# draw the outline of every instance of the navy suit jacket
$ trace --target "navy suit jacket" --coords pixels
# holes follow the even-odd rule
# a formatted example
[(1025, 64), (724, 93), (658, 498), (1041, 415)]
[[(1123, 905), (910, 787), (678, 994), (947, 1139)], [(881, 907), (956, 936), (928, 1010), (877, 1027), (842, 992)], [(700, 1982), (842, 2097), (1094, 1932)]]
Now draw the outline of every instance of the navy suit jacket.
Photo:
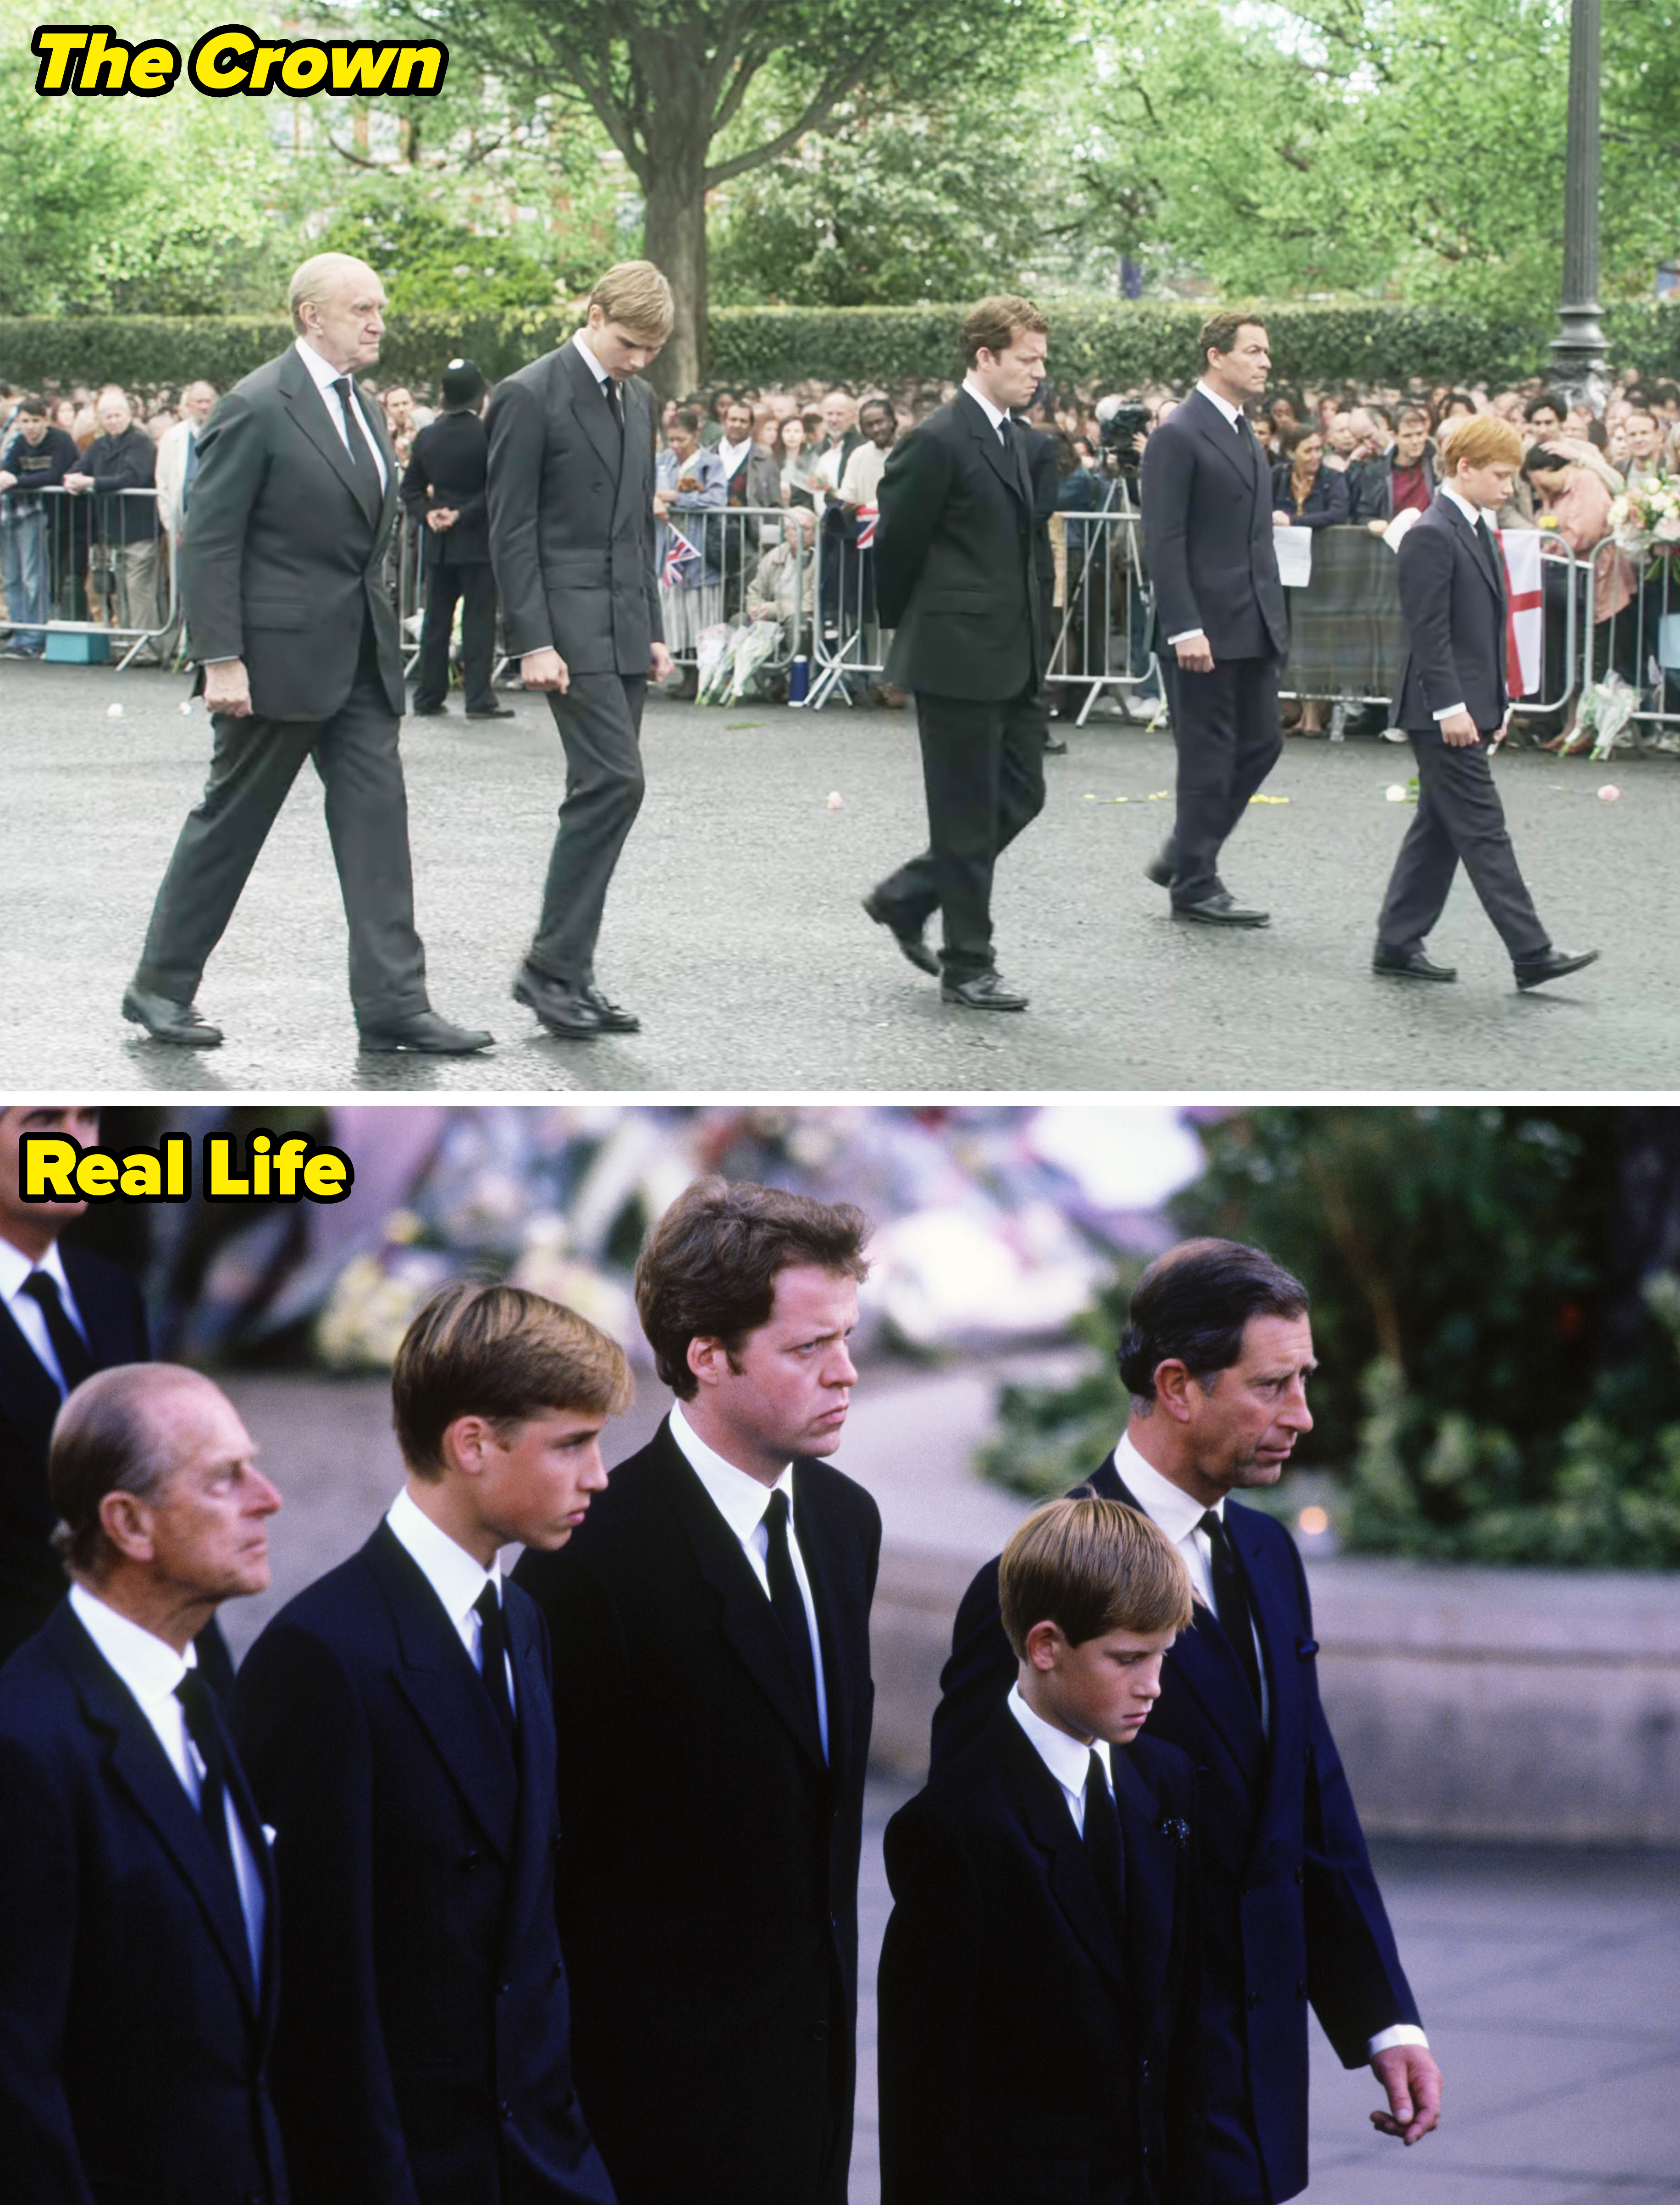
[(282, 1608), (250, 1649), (235, 1683), (233, 1723), (262, 1812), (276, 1828), (274, 1855), (284, 1907), (282, 1957), (285, 1975), (274, 2059), (275, 2096), (298, 2194), (311, 2205), (613, 2205), (613, 2191), (585, 2130), (571, 2084), (567, 1988), (555, 1927), (555, 1748), (546, 1633), (531, 1602), (509, 1586), (505, 1606), (518, 1707), (517, 1757), (504, 1738), (482, 1680), (426, 1578), (383, 1522), (364, 1548)]
[(1397, 721), (1407, 731), (1440, 740), (1434, 711), (1462, 704), (1485, 735), (1505, 722), (1510, 696), (1505, 684), (1507, 615), (1502, 559), (1497, 577), (1476, 539), (1476, 532), (1451, 499), (1440, 492), (1401, 541), (1398, 556), (1399, 591), (1409, 645), (1399, 682)]
[(1156, 633), (1162, 648), (1171, 637), (1202, 629), (1216, 661), (1281, 657), (1288, 648), (1288, 622), (1273, 543), (1269, 467), (1253, 437), (1238, 433), (1198, 389), (1146, 440), (1140, 480), (1145, 558), (1153, 588)]
[(1119, 1939), (1060, 1789), (1008, 1708), (997, 1708), (979, 1738), (950, 1760), (887, 1827), (884, 1855), (895, 1903), (882, 1950), (878, 2000), (882, 2205), (1016, 2205), (1022, 2199), (1089, 2205), (1190, 2205), (1206, 2196), (1193, 1839), (1193, 1773), (1184, 1754), (1147, 1737), (1110, 1754), (1125, 1869), (1124, 1936)]
[(0, 1672), (0, 2190), (29, 2205), (91, 2205), (91, 2201), (168, 2201), (168, 2205), (286, 2205), (286, 2171), (264, 2072), (274, 2024), (276, 1892), (250, 1795), (231, 1752), (229, 1773), (265, 1887), (265, 1949), (259, 1985), (253, 1980), (246, 1925), (226, 1868), (150, 1723), (67, 1603)]
[(799, 1459), (793, 1465), (793, 1527), (812, 1584), (827, 1686), (829, 1755), (824, 1764), (815, 1709), (772, 1608), (738, 1541), (663, 1423), (647, 1447), (617, 1467), (567, 1547), (550, 1554), (525, 1554), (516, 1574), (546, 1613), (555, 1649), (561, 1859), (561, 1930), (574, 1990), (579, 2083), (585, 2108), (625, 2205), (843, 2205), (849, 2160), (855, 2059), (858, 1855), (872, 1703), (867, 1625), (879, 1554), (880, 1514), (867, 1492), (824, 1462)]
[[(1307, 2184), (1308, 2003), (1345, 2066), (1363, 2065), (1369, 2038), (1391, 2025), (1419, 2022), (1372, 1869), (1353, 1800), (1320, 1702), (1309, 1593), (1298, 1553), (1285, 1530), (1267, 1515), (1231, 1501), (1224, 1519), (1246, 1578), (1271, 1697), (1268, 1739), (1234, 1649), (1206, 1608), (1167, 1654), (1148, 1734), (1189, 1753), (1199, 1777), (1197, 1819), (1204, 1929), (1203, 2045), (1208, 2116), (1208, 2168), (1214, 2199), (1291, 2198)], [(983, 1726), (1017, 1673), (998, 1615), (995, 1562), (974, 1579), (959, 1608), (932, 1736), (935, 1771)], [(1087, 1484), (1073, 1489), (1137, 1506), (1110, 1458)]]

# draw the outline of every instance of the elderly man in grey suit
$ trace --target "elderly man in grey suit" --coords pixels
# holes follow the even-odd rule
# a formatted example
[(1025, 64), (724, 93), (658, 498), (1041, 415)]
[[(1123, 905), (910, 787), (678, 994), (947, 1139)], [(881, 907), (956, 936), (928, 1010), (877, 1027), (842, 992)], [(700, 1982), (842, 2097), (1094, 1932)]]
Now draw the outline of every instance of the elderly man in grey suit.
[(668, 339), (675, 318), (668, 282), (650, 262), (620, 263), (603, 275), (590, 299), (587, 322), (569, 342), (499, 383), (488, 413), (490, 549), (509, 648), (519, 654), (524, 686), (548, 693), (565, 754), (567, 778), (537, 930), (512, 990), (551, 1033), (569, 1038), (638, 1031), (639, 1020), (596, 987), (594, 956), (608, 887), (644, 792), (638, 737), (648, 678), (668, 676), (654, 549), (655, 396), (639, 377)]
[(205, 430), (181, 551), (181, 579), (190, 641), (215, 733), (208, 784), (183, 827), (157, 898), (140, 961), (123, 999), (123, 1014), (165, 1043), (210, 1048), (223, 1038), (193, 1005), (205, 962), (227, 927), (258, 855), (305, 758), (312, 757), (324, 786), (327, 823), (349, 926), (349, 987), (363, 1049), (464, 1055), (489, 1045), (490, 1033), (453, 1025), (429, 1008), (422, 945), (413, 924), (406, 790), (397, 740), (405, 694), (395, 612), (383, 579), (383, 561), (397, 511), (397, 469), (379, 409), (358, 394), (353, 375), (377, 360), (385, 298), (375, 271), (353, 258), (329, 253), (303, 263), (288, 287), (294, 345), (234, 387)]

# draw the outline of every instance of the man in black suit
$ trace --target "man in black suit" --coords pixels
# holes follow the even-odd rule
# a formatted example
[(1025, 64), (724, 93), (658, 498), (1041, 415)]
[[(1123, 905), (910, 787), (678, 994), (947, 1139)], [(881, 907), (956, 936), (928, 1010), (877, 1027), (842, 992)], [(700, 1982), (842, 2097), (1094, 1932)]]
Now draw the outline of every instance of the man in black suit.
[(1523, 454), (1520, 436), (1510, 424), (1488, 416), (1462, 419), (1442, 441), (1446, 481), (1398, 544), (1398, 583), (1408, 642), (1394, 716), (1410, 739), (1418, 765), (1418, 807), (1398, 856), (1380, 918), (1372, 966), (1379, 975), (1450, 983), (1457, 972), (1429, 959), (1423, 943), (1440, 918), (1461, 859), (1486, 912), (1511, 956), (1517, 988), (1528, 990), (1592, 964), (1599, 952), (1566, 953), (1552, 945), (1518, 869), (1489, 762), (1510, 717), (1507, 669), (1508, 592), (1501, 554), (1488, 516), (1508, 499)]
[(608, 884), (644, 793), (638, 738), (648, 680), (669, 676), (655, 554), (653, 498), (656, 401), (640, 373), (656, 357), (675, 322), (667, 279), (649, 261), (613, 266), (591, 293), (586, 324), (570, 341), (499, 383), (488, 413), (490, 544), (509, 649), (520, 654), (524, 687), (548, 693), (566, 758), (567, 782), (537, 930), (512, 990), (550, 1032), (570, 1038), (639, 1030), (636, 1015), (614, 1004), (596, 986), (594, 958)]
[(265, 2077), (276, 2000), (275, 1888), (267, 1840), (215, 1703), (193, 1663), (193, 1643), (224, 1599), (263, 1590), (270, 1578), (264, 1519), (281, 1504), (230, 1402), (205, 1378), (175, 1366), (138, 1364), (95, 1373), (74, 1390), (56, 1420), (50, 1465), (61, 1548), (74, 1579), (69, 1596), (0, 1673), (0, 2187), (31, 2205), (156, 2197), (181, 2205), (286, 2205), (288, 2180)]
[(1270, 474), (1243, 408), (1264, 389), (1271, 362), (1266, 327), (1249, 316), (1224, 312), (1205, 323), (1197, 342), (1202, 372), (1194, 393), (1148, 438), (1140, 485), (1145, 556), (1154, 591), (1154, 623), (1178, 757), (1177, 807), (1173, 834), (1147, 870), (1149, 878), (1170, 890), (1174, 914), (1218, 926), (1262, 926), (1269, 914), (1237, 902), (1219, 877), (1219, 853), (1282, 751), (1277, 680), (1288, 641), (1287, 620), (1273, 544)]
[[(965, 316), (962, 336), (968, 371), (958, 397), (929, 414), (893, 448), (881, 484), (874, 552), (876, 603), (882, 624), (896, 630), (886, 667), (887, 683), (915, 692), (929, 828), (929, 847), (879, 883), (863, 902), (866, 915), (892, 932), (902, 952), (919, 970), (939, 973), (942, 1001), (977, 1010), (1023, 1011), (1028, 999), (1002, 983), (994, 960), (990, 902), (994, 860), (1043, 805), (1047, 643), (1042, 632), (1034, 501), (1024, 440), (1010, 409), (1030, 402), (1044, 373), (1048, 323), (1030, 300), (1006, 295), (985, 299)], [(943, 948), (937, 960), (923, 936), (935, 907), (943, 912)]]
[(882, 1948), (878, 2006), (882, 2205), (1016, 2205), (1023, 2198), (1077, 2198), (1089, 2205), (1195, 2205), (1206, 2196), (1193, 1847), (1194, 1772), (1182, 1752), (1138, 1735), (1159, 1693), (1162, 1655), (1191, 1619), (1191, 1588), (1183, 1560), (1161, 1530), (1114, 1501), (1091, 1497), (1054, 1502), (1029, 1518), (1005, 1549), (998, 1574), (1004, 1626), (1018, 1665), (1016, 1684), (984, 1731), (888, 1823), (884, 1853), (895, 1903)]
[[(64, 1229), (86, 1210), (84, 1200), (24, 1203), (20, 1195), (19, 1139), (26, 1132), (62, 1135), (86, 1148), (99, 1139), (99, 1113), (85, 1106), (13, 1106), (0, 1112), (0, 1663), (39, 1627), (67, 1593), (67, 1579), (51, 1539), (57, 1517), (49, 1490), (48, 1462), (53, 1422), (65, 1397), (93, 1370), (149, 1359), (146, 1314), (136, 1283), (120, 1266), (80, 1249), (58, 1245)], [(197, 1639), (197, 1661), (211, 1688), (224, 1701), (233, 1682), (232, 1663), (218, 1626), (211, 1617)]]
[(481, 414), (486, 384), (476, 365), (462, 358), (450, 360), (441, 379), (442, 413), (417, 433), (401, 482), (401, 500), (421, 535), (425, 600), (413, 708), (417, 716), (433, 716), (447, 710), (450, 642), (456, 604), (462, 604), (462, 668), (467, 719), (514, 717), (512, 709), (497, 702), (491, 686), (496, 615), (496, 589), (490, 556), (486, 496), (488, 440)]
[[(1184, 1243), (1152, 1263), (1138, 1283), (1116, 1360), (1132, 1400), (1128, 1429), (1082, 1491), (1122, 1501), (1147, 1515), (1181, 1551), (1197, 1596), (1194, 1623), (1167, 1655), (1150, 1735), (1187, 1751), (1199, 1773), (1197, 1821), (1204, 1930), (1202, 2037), (1211, 2196), (1216, 2205), (1281, 2205), (1307, 2183), (1308, 2002), (1345, 2065), (1371, 2065), (1388, 2100), (1372, 2124), (1411, 2144), (1437, 2125), (1441, 2083), (1397, 1953), (1345, 1774), (1319, 1700), (1309, 1599), (1298, 1553), (1280, 1523), (1229, 1496), (1277, 1481), (1297, 1438), (1311, 1428), (1304, 1392), (1314, 1363), (1305, 1289), (1264, 1252), (1218, 1239)], [(1007, 1692), (1016, 1664), (1000, 1624), (995, 1564), (979, 1572), (959, 1608), (932, 1738), (936, 1772), (982, 1730)]]
[(613, 2205), (613, 2191), (578, 2109), (572, 2082), (567, 1990), (555, 1926), (555, 1747), (548, 1637), (532, 1602), (502, 1578), (497, 1551), (513, 1540), (543, 1549), (564, 1545), (604, 1484), (598, 1435), (628, 1395), (626, 1365), (618, 1347), (573, 1312), (518, 1288), (464, 1282), (436, 1294), (409, 1327), (393, 1367), (394, 1421), (408, 1474), (404, 1489), (365, 1546), (282, 1608), (251, 1649), (234, 1688), (234, 1725), (258, 1803), (276, 1825), (275, 1860), (282, 1896), (284, 1982), (274, 2058), (274, 2095), (297, 2192), (312, 2205)]
[(359, 261), (330, 253), (303, 263), (289, 285), (295, 344), (237, 384), (220, 403), (204, 434), (181, 556), (181, 584), (191, 644), (215, 731), (209, 785), (183, 826), (157, 899), (136, 973), (123, 998), (124, 1015), (161, 1041), (189, 1047), (214, 1047), (223, 1037), (193, 1007), (204, 966), (229, 924), (253, 864), (305, 759), (312, 757), (326, 790), (326, 816), (348, 924), (350, 990), (363, 1049), (463, 1055), (489, 1045), (490, 1033), (454, 1026), (428, 1007), (422, 945), (414, 930), (406, 792), (397, 739), (404, 687), (395, 614), (382, 575), (397, 505), (396, 464), (378, 407), (359, 395), (353, 376), (377, 360), (385, 297), (377, 275)]
[(615, 1471), (582, 1533), (563, 1554), (526, 1555), (517, 1574), (547, 1615), (565, 1688), (558, 1696), (561, 1941), (573, 1973), (579, 2091), (624, 2205), (845, 2205), (856, 2064), (857, 1881), (871, 1707), (868, 1620), (879, 1554), (880, 1514), (866, 1492), (820, 1460), (839, 1445), (855, 1371), (848, 1355), (865, 1226), (861, 1215), (758, 1186), (699, 1180), (667, 1211), (642, 1254), (637, 1302), (660, 1376), (679, 1399), (654, 1441)]

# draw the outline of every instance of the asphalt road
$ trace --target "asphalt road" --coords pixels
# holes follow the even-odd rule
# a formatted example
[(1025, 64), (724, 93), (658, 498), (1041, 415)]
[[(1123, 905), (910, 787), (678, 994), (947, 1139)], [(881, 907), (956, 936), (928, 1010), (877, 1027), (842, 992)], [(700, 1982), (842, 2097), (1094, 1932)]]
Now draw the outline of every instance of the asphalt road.
[(1170, 823), (1171, 740), (1110, 722), (1072, 733), (1069, 755), (1050, 760), (1047, 812), (1000, 862), (994, 907), (1000, 969), (1033, 998), (1024, 1016), (950, 1010), (858, 910), (858, 896), (923, 840), (925, 826), (912, 716), (831, 708), (814, 716), (764, 705), (721, 711), (652, 701), (644, 736), (650, 790), (609, 900), (598, 966), (602, 985), (643, 1016), (642, 1035), (569, 1043), (546, 1036), (507, 991), (534, 917), (562, 782), (559, 746), (544, 705), (519, 696), (513, 722), (410, 721), (404, 730), (419, 913), (436, 1007), (497, 1033), (496, 1050), (469, 1061), (359, 1056), (344, 985), (344, 927), (314, 777), (300, 776), (200, 990), (199, 1005), (229, 1035), (220, 1051), (196, 1054), (156, 1045), (122, 1022), (118, 1007), (176, 830), (203, 782), (210, 728), (178, 677), (151, 671), (9, 664), (0, 669), (5, 802), (0, 839), (0, 984), (7, 1010), (0, 1072), (9, 1085), (100, 1092), (933, 1092), (1666, 1090), (1680, 1061), (1680, 773), (1666, 758), (1594, 765), (1517, 752), (1497, 769), (1518, 852), (1557, 942), (1604, 949), (1603, 964), (1563, 985), (1519, 997), (1499, 942), (1462, 879), (1431, 948), (1461, 971), (1452, 988), (1380, 981), (1368, 969), (1376, 907), (1408, 811), (1384, 794), (1410, 772), (1410, 752), (1377, 743), (1294, 740), (1227, 854), (1226, 883), (1274, 912), (1270, 930), (1232, 935), (1173, 920), (1140, 871)]

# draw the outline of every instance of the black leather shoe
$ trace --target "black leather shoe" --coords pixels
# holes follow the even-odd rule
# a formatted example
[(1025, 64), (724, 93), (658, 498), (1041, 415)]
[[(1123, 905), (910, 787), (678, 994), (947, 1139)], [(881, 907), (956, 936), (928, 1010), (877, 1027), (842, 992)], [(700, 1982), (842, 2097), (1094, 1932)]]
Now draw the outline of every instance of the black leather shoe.
[(1517, 989), (1528, 990), (1577, 972), (1596, 961), (1600, 953), (1595, 949), (1578, 954), (1565, 953), (1554, 948), (1541, 960), (1515, 964), (1513, 968)]
[(597, 987), (591, 984), (580, 991), (582, 998), (595, 1010), (603, 1030), (608, 1032), (633, 1033), (641, 1031), (641, 1022), (635, 1013), (612, 1002)]
[(1176, 874), (1176, 856), (1170, 843), (1164, 845), (1144, 869), (1145, 877), (1152, 883), (1163, 889), (1170, 889)]
[(563, 1038), (595, 1037), (606, 1030), (599, 1012), (586, 993), (571, 989), (525, 963), (517, 972), (512, 988), (513, 998), (530, 1009), (549, 1031)]
[(447, 716), (448, 707), (444, 702), (422, 703), (416, 701), (410, 707), (411, 716), (419, 717)]
[(953, 983), (947, 980), (941, 982), (941, 996), (942, 1003), (978, 1010), (1018, 1012), (1027, 1008), (1029, 999), (1007, 989), (995, 972), (986, 972), (966, 981)]
[(1270, 914), (1263, 911), (1238, 905), (1227, 891), (1221, 889), (1203, 899), (1190, 903), (1173, 902), (1173, 916), (1215, 925), (1257, 928), (1270, 924)]
[(494, 720), (512, 718), (517, 716), (513, 708), (499, 704), (493, 704), (488, 706), (466, 708), (464, 716), (469, 720)]
[(1374, 952), (1372, 964), (1374, 972), (1419, 980), (1447, 983), (1457, 979), (1457, 969), (1434, 964), (1422, 949), (1408, 952), (1394, 950), (1379, 944)]
[(890, 931), (905, 957), (921, 972), (937, 978), (940, 969), (937, 956), (927, 945), (922, 930), (901, 930), (881, 902), (877, 893), (873, 892), (862, 900), (862, 906), (867, 917)]
[(490, 1046), (495, 1037), (488, 1031), (468, 1029), (452, 1024), (430, 1009), (416, 1012), (379, 1026), (368, 1026), (359, 1029), (359, 1048), (369, 1053), (412, 1052), (444, 1055), (470, 1055)]
[(124, 1018), (144, 1027), (154, 1039), (175, 1045), (193, 1048), (211, 1048), (222, 1044), (223, 1031), (205, 1021), (194, 1007), (130, 984), (124, 991), (122, 1007)]

